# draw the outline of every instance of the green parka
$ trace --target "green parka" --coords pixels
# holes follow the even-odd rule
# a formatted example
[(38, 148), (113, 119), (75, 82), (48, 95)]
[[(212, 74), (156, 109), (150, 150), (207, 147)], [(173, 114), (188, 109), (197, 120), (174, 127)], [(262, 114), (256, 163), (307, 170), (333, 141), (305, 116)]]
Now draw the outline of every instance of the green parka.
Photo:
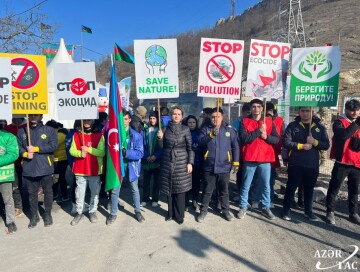
[(19, 156), (19, 152), (17, 140), (15, 136), (11, 133), (4, 130), (0, 130), (0, 183), (7, 182), (12, 182), (15, 180), (14, 163)]

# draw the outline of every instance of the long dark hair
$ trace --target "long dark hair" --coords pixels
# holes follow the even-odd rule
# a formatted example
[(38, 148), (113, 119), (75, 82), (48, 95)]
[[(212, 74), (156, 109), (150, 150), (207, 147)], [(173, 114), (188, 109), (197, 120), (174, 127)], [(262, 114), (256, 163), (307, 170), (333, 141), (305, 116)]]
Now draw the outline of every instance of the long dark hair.
[(190, 115), (186, 117), (182, 122), (183, 125), (188, 126), (188, 124), (187, 124), (189, 119), (194, 119), (196, 123), (195, 129), (193, 130), (198, 130), (198, 122), (197, 118), (193, 115)]

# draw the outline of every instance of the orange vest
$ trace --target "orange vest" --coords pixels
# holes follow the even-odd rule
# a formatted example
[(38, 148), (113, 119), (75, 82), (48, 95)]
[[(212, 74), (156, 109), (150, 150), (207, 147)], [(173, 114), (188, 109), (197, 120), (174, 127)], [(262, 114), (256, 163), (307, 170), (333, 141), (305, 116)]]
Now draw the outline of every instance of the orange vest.
[[(352, 150), (349, 146), (352, 137), (360, 138), (360, 129), (358, 129), (353, 136), (347, 139), (344, 144), (343, 152), (342, 157), (340, 163), (346, 164), (353, 165), (357, 168), (360, 168), (360, 152), (356, 152)], [(335, 153), (336, 155), (335, 148), (336, 143), (333, 136), (331, 151), (330, 152), (330, 157), (331, 159), (335, 159)], [(350, 122), (344, 118), (339, 118), (339, 120), (343, 125), (345, 129), (349, 127), (350, 126)]]
[(273, 147), (275, 154), (275, 163), (274, 161), (271, 165), (271, 168), (279, 168), (280, 166), (279, 156), (281, 153), (282, 141), (283, 135), (282, 135), (284, 123), (283, 118), (279, 116), (277, 116), (273, 121), (277, 132), (280, 138), (279, 142), (277, 145), (273, 145)]
[[(252, 162), (275, 162), (275, 155), (273, 147), (258, 136), (252, 143), (248, 144), (243, 144), (242, 149), (242, 160)], [(251, 133), (257, 129), (263, 124), (263, 120), (258, 121), (248, 118), (244, 118), (243, 123), (247, 133)], [(273, 123), (271, 118), (267, 117), (265, 121), (267, 129), (266, 130), (267, 135), (270, 135), (272, 130), (272, 125)]]
[[(99, 164), (96, 156), (94, 156), (88, 153), (85, 158), (74, 158), (74, 161), (72, 171), (73, 173), (88, 176), (98, 176), (99, 174)], [(84, 134), (84, 138), (85, 146), (96, 148), (98, 145), (102, 137), (102, 133), (93, 133), (89, 134)], [(76, 132), (73, 137), (73, 139), (75, 142), (77, 149), (81, 150), (82, 142), (82, 135), (80, 132)]]

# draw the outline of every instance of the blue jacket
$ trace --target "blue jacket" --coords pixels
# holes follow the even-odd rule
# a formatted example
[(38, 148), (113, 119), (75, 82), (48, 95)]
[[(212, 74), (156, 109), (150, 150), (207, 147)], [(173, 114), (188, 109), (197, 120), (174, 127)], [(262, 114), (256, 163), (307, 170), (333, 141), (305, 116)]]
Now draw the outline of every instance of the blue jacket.
[(128, 145), (126, 152), (125, 158), (127, 161), (128, 170), (129, 176), (129, 182), (133, 182), (139, 179), (141, 168), (141, 158), (143, 157), (144, 151), (143, 141), (143, 137), (142, 135), (131, 128), (129, 128), (130, 132), (130, 137)]
[(219, 133), (215, 137), (212, 133), (213, 127), (212, 125), (208, 126), (202, 128), (198, 138), (198, 143), (203, 149), (204, 156), (203, 167), (203, 171), (207, 172), (211, 172), (215, 174), (225, 173), (229, 173), (232, 165), (239, 166), (240, 153), (240, 149), (236, 131), (231, 127), (226, 126), (222, 124)]

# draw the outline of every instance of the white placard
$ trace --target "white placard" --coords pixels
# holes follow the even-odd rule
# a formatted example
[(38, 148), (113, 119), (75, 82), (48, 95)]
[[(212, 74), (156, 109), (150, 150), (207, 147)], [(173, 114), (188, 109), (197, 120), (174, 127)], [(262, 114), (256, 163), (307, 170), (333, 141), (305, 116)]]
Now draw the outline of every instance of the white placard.
[(271, 99), (271, 98), (278, 99), (283, 98), (286, 84), (286, 78), (288, 71), (288, 67), (291, 45), (287, 43), (272, 42), (252, 39), (250, 48), (247, 79), (246, 96)]
[(95, 62), (87, 62), (85, 63), (59, 63), (54, 66), (54, 75), (56, 91), (58, 114), (58, 118), (63, 120), (86, 119), (98, 119), (98, 93), (95, 85), (96, 81), (95, 66)]
[(198, 91), (198, 96), (206, 97), (227, 98), (231, 98), (240, 99), (242, 74), (243, 57), (244, 49), (244, 41), (236, 40), (201, 38), (199, 74)]
[(9, 58), (0, 58), (0, 112), (0, 119), (7, 119), (7, 120), (12, 118), (12, 93), (11, 74), (12, 70), (11, 69), (11, 59)]
[(139, 99), (170, 98), (179, 97), (178, 63), (177, 52), (177, 39), (157, 39), (155, 40), (135, 40), (134, 43), (135, 67), (136, 77), (136, 91), (138, 100)]

